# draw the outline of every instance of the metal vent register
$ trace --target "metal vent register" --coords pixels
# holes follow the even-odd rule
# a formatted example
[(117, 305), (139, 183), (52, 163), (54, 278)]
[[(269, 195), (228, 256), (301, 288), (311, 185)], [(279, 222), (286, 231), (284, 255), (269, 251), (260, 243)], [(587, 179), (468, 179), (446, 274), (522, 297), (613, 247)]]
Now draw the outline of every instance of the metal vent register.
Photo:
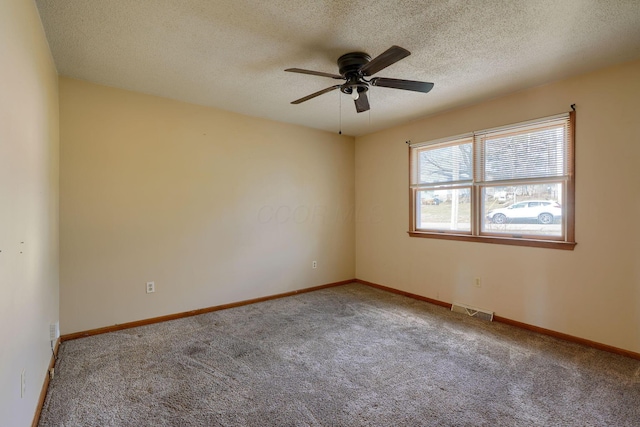
[(466, 314), (471, 317), (473, 317), (484, 320), (491, 321), (493, 320), (493, 312), (459, 303), (454, 303), (451, 308), (451, 311)]

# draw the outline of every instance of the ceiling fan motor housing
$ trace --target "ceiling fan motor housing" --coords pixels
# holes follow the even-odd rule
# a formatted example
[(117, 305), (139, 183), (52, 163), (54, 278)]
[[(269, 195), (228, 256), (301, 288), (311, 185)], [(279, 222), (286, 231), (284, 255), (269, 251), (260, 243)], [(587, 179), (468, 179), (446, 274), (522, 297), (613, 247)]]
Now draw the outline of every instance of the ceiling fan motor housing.
[(354, 86), (361, 93), (368, 90), (368, 84), (362, 80), (362, 76), (359, 71), (361, 67), (371, 61), (371, 57), (367, 53), (361, 52), (352, 52), (343, 55), (338, 58), (337, 63), (339, 68), (339, 72), (347, 81), (341, 86), (340, 90), (346, 94), (352, 94)]

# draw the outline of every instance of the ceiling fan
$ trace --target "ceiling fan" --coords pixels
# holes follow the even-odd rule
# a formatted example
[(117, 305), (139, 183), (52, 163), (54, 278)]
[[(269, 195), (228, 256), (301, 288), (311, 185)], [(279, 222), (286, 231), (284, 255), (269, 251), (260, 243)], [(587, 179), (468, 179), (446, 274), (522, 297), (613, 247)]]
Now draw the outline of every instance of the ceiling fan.
[(354, 100), (357, 112), (361, 113), (370, 109), (367, 93), (369, 86), (376, 86), (427, 93), (433, 88), (434, 84), (426, 82), (378, 77), (373, 77), (368, 80), (365, 78), (371, 76), (402, 59), (410, 55), (409, 51), (401, 47), (394, 45), (378, 56), (372, 59), (369, 55), (363, 52), (353, 52), (342, 55), (337, 60), (340, 75), (297, 68), (289, 68), (284, 71), (327, 77), (339, 80), (345, 80), (344, 83), (332, 86), (291, 102), (291, 104), (299, 104), (306, 101), (339, 88), (342, 93), (349, 94)]

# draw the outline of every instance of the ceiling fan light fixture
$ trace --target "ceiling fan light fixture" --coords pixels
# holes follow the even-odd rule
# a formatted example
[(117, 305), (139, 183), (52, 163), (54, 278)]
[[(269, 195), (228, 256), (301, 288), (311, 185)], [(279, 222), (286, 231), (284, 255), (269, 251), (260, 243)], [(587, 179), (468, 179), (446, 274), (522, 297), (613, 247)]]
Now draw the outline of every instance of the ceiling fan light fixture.
[(354, 101), (359, 99), (359, 94), (357, 86), (353, 86), (352, 89), (351, 96)]

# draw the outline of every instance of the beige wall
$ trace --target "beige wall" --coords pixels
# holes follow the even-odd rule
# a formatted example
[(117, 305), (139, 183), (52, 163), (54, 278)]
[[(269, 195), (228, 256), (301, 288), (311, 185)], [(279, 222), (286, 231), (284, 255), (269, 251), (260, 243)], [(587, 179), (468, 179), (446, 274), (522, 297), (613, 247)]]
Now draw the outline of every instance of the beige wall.
[[(60, 78), (61, 209), (61, 330), (68, 333), (264, 296), (353, 278), (355, 273), (354, 138), (96, 85), (72, 79)], [(145, 294), (145, 282), (155, 281), (156, 293)], [(313, 259), (318, 262), (318, 269), (311, 269)]]
[[(356, 276), (361, 279), (448, 302), (458, 302), (493, 310), (497, 315), (640, 353), (640, 166), (640, 60), (630, 63), (525, 91), (439, 115), (356, 139), (356, 206), (358, 211), (377, 211), (376, 218), (356, 223)], [(574, 251), (566, 251), (408, 237), (408, 168), (406, 140), (425, 141), (568, 111), (571, 103), (577, 104), (576, 157), (576, 237), (578, 244)], [(482, 277), (482, 288), (473, 287), (473, 277)]]
[[(26, 426), (31, 424), (50, 358), (49, 323), (58, 321), (58, 121), (57, 76), (36, 8), (32, 1), (18, 0), (2, 0), (0, 6), (0, 158), (0, 422), (4, 426)], [(20, 383), (22, 370), (26, 371), (26, 395), (21, 399)]]
[[(0, 418), (2, 425), (25, 426), (31, 422), (50, 355), (48, 324), (57, 321), (60, 294), (62, 332), (67, 333), (273, 294), (351, 278), (359, 278), (449, 302), (461, 302), (494, 310), (499, 315), (640, 353), (640, 205), (640, 169), (636, 164), (640, 156), (640, 60), (457, 110), (356, 139), (250, 117), (66, 79), (60, 79), (61, 187), (61, 259), (58, 263), (58, 79), (34, 4), (30, 1), (10, 0), (0, 2), (0, 196), (0, 338), (5, 345), (0, 353)], [(576, 233), (578, 244), (574, 252), (412, 238), (408, 238), (407, 151), (404, 140), (423, 141), (566, 111), (572, 102), (578, 106), (577, 148)], [(20, 371), (26, 371), (26, 397), (20, 398)], [(155, 280), (157, 293), (148, 295), (143, 290), (146, 281)], [(482, 288), (473, 288), (473, 277), (482, 277)]]

